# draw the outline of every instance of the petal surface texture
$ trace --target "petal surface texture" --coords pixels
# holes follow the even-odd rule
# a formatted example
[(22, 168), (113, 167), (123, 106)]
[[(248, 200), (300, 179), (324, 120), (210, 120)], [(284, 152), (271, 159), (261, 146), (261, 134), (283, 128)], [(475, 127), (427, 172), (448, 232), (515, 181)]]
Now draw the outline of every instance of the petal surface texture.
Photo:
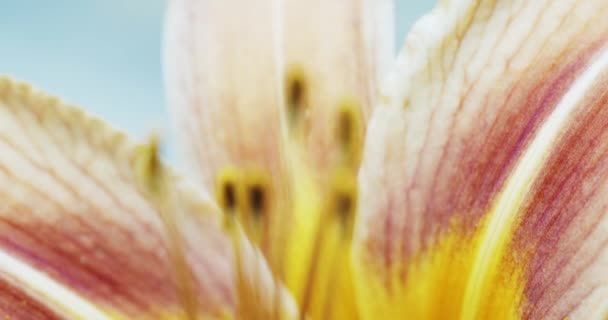
[[(197, 316), (216, 318), (232, 316), (235, 309), (235, 271), (232, 242), (224, 232), (219, 208), (200, 190), (192, 186), (159, 162), (151, 169), (149, 162), (149, 146), (134, 144), (126, 135), (111, 128), (100, 120), (33, 89), (28, 85), (6, 78), (0, 78), (0, 196), (2, 203), (0, 214), (0, 313), (16, 319), (30, 309), (32, 319), (72, 318), (77, 319), (191, 319)], [(245, 241), (241, 246), (243, 279), (260, 278), (253, 287), (246, 282), (245, 289), (260, 297), (259, 290), (271, 296), (274, 291), (273, 282), (260, 257)], [(264, 303), (271, 300), (261, 298), (257, 301), (264, 309)], [(163, 176), (162, 180), (155, 180), (154, 175)]]
[(498, 318), (513, 319), (586, 319), (606, 316), (608, 299), (608, 233), (607, 184), (608, 72), (608, 4), (604, 1), (497, 1), (442, 1), (413, 27), (399, 56), (397, 66), (388, 83), (386, 99), (369, 122), (360, 178), (361, 200), (356, 235), (359, 242), (355, 260), (360, 298), (365, 318), (468, 319)]
[[(356, 314), (351, 287), (344, 285), (342, 303), (334, 303), (329, 279), (343, 270), (340, 280), (335, 281), (337, 287), (350, 281), (349, 250), (343, 250), (338, 222), (319, 232), (325, 225), (319, 217), (327, 210), (329, 178), (340, 158), (347, 158), (349, 167), (356, 172), (360, 159), (361, 143), (366, 122), (378, 97), (379, 80), (394, 60), (392, 2), (387, 0), (315, 0), (309, 1), (281, 0), (277, 1), (209, 0), (201, 1), (175, 0), (169, 2), (165, 38), (165, 71), (169, 101), (190, 166), (204, 186), (211, 190), (226, 167), (233, 167), (240, 171), (258, 173), (250, 175), (270, 193), (268, 210), (264, 211), (262, 222), (241, 219), (242, 225), (259, 224), (263, 232), (247, 232), (249, 237), (256, 240), (274, 272), (293, 294), (302, 312), (312, 316)], [(348, 143), (341, 143), (337, 137), (339, 118), (343, 114), (347, 135)], [(333, 233), (324, 239), (332, 244), (320, 244), (318, 234)], [(336, 250), (346, 254), (335, 255)]]
[[(330, 149), (335, 146), (333, 135), (333, 117), (340, 102), (346, 98), (357, 100), (363, 118), (369, 117), (376, 96), (379, 79), (391, 64), (393, 53), (392, 2), (387, 0), (325, 1), (265, 0), (256, 2), (237, 0), (174, 0), (169, 3), (167, 17), (165, 40), (165, 70), (169, 101), (189, 163), (196, 171), (200, 180), (211, 190), (219, 169), (227, 165), (259, 167), (277, 176), (281, 171), (282, 152), (281, 141), (289, 113), (298, 113), (305, 145), (315, 166), (326, 167), (330, 160)], [(285, 101), (297, 96), (299, 110), (286, 110)]]

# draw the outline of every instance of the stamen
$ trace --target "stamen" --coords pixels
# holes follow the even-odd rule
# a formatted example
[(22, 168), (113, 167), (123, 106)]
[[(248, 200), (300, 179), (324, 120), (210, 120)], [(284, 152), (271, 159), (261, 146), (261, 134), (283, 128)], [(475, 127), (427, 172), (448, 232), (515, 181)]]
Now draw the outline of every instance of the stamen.
[(335, 138), (340, 151), (339, 156), (338, 163), (353, 168), (358, 168), (361, 156), (363, 139), (363, 129), (361, 120), (360, 109), (355, 100), (349, 99), (344, 99), (338, 107), (335, 118)]
[(178, 294), (184, 309), (186, 319), (193, 320), (197, 319), (197, 303), (191, 276), (191, 272), (188, 266), (182, 245), (182, 240), (177, 226), (176, 215), (178, 208), (174, 191), (174, 187), (170, 186), (170, 181), (159, 157), (159, 148), (160, 144), (158, 136), (154, 135), (150, 139), (149, 143), (140, 148), (136, 162), (136, 173), (144, 190), (148, 193), (150, 200), (156, 207), (167, 232), (170, 259), (174, 269)]
[(301, 136), (304, 130), (306, 114), (308, 109), (308, 98), (309, 90), (304, 71), (298, 66), (293, 66), (288, 69), (285, 81), (286, 114), (289, 131), (292, 135)]
[(161, 163), (158, 156), (160, 146), (159, 137), (156, 135), (152, 135), (149, 140), (148, 144), (141, 146), (138, 154), (139, 156), (136, 163), (137, 176), (139, 177), (140, 183), (144, 190), (155, 195), (159, 193), (161, 188), (160, 181), (161, 183)]
[[(262, 307), (262, 299), (258, 291), (261, 284), (257, 283), (262, 279), (257, 263), (259, 251), (250, 245), (259, 246), (263, 237), (268, 233), (266, 221), (271, 207), (270, 198), (270, 188), (269, 177), (261, 171), (255, 170), (246, 171), (242, 169), (227, 167), (218, 172), (216, 186), (216, 198), (224, 214), (224, 223), (231, 236), (235, 258), (235, 267), (237, 298), (236, 319), (267, 319), (271, 316)], [(252, 243), (245, 241), (245, 235)], [(273, 311), (278, 314), (279, 310)], [(253, 267), (254, 269), (243, 269)]]
[(234, 231), (236, 222), (238, 209), (239, 187), (242, 179), (240, 171), (237, 169), (230, 166), (219, 171), (216, 182), (216, 200), (221, 209), (224, 214), (224, 227), (230, 231)]
[(265, 193), (261, 185), (255, 185), (250, 187), (249, 192), (249, 199), (250, 207), (256, 218), (260, 219), (258, 218), (264, 210), (266, 206), (265, 199)]
[(242, 204), (241, 190), (243, 182), (242, 173), (239, 169), (232, 167), (227, 167), (220, 170), (216, 179), (216, 198), (219, 205), (223, 212), (224, 222), (224, 226), (228, 232), (230, 234), (235, 258), (235, 266), (237, 301), (238, 303), (235, 311), (235, 315), (237, 319), (243, 315), (248, 313), (248, 310), (254, 310), (251, 297), (247, 287), (243, 271), (243, 262), (241, 240), (242, 236), (241, 227), (239, 223)]
[(310, 314), (308, 314), (313, 307), (313, 297), (315, 286), (319, 285), (318, 281), (319, 275), (318, 275), (321, 263), (321, 252), (325, 234), (319, 226), (315, 235), (310, 259), (310, 263), (306, 274), (307, 280), (304, 287), (300, 308), (300, 320), (304, 320)]
[(344, 240), (350, 241), (353, 233), (355, 216), (357, 205), (357, 195), (358, 197), (357, 182), (355, 172), (349, 168), (340, 167), (334, 170), (332, 180), (332, 195), (330, 201), (330, 212), (332, 213), (332, 217), (341, 227), (341, 231), (343, 232)]
[(246, 232), (255, 244), (261, 247), (267, 258), (270, 258), (269, 253), (269, 221), (272, 210), (271, 185), (269, 175), (262, 171), (258, 170), (249, 170), (245, 176), (245, 183), (246, 203), (244, 204), (242, 222), (245, 226)]
[[(351, 275), (350, 254), (355, 216), (357, 205), (357, 184), (355, 171), (348, 167), (338, 167), (331, 172), (329, 179), (329, 185), (326, 193), (324, 210), (318, 223), (306, 276), (307, 280), (303, 289), (300, 311), (301, 317), (351, 319), (356, 317)], [(337, 304), (332, 298), (337, 296), (341, 298)]]

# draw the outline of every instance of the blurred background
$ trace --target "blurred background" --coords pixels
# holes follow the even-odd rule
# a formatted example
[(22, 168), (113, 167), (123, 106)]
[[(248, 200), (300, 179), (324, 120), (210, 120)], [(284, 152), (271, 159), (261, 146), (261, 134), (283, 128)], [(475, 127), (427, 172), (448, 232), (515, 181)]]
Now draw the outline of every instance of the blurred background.
[[(68, 101), (83, 107), (136, 137), (141, 138), (154, 129), (161, 129), (164, 134), (170, 134), (170, 125), (165, 108), (160, 60), (162, 20), (165, 0), (57, 0), (51, 1), (29, 0), (0, 0), (0, 74), (8, 74), (31, 83)], [(396, 0), (397, 42), (401, 43), (407, 31), (415, 19), (434, 6), (434, 0)], [(169, 158), (174, 159), (173, 142), (169, 141), (166, 152)]]

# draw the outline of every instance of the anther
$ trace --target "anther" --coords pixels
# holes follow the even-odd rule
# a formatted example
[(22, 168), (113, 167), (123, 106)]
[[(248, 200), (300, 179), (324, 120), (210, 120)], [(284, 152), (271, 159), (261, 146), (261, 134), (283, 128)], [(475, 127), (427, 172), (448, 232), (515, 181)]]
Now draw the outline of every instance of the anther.
[(216, 190), (215, 194), (217, 202), (223, 212), (224, 226), (231, 237), (232, 241), (233, 251), (235, 259), (236, 291), (238, 299), (238, 304), (235, 311), (237, 319), (241, 319), (243, 314), (250, 314), (255, 308), (252, 302), (255, 300), (245, 280), (242, 258), (243, 251), (242, 240), (241, 220), (243, 201), (242, 193), (243, 181), (243, 170), (233, 167), (226, 167), (219, 170), (216, 179)]
[(324, 198), (323, 211), (317, 225), (311, 249), (306, 280), (302, 288), (300, 310), (301, 320), (309, 318), (332, 318), (330, 314), (335, 306), (326, 304), (330, 298), (334, 296), (335, 292), (344, 286), (344, 281), (348, 282), (350, 275), (350, 253), (357, 206), (357, 190), (356, 171), (346, 166), (339, 166), (329, 171), (328, 184)]
[(149, 192), (153, 196), (157, 196), (161, 191), (161, 183), (162, 179), (161, 175), (162, 171), (162, 165), (158, 155), (160, 148), (160, 140), (158, 135), (152, 135), (150, 138), (148, 143), (140, 146), (136, 163), (136, 173), (140, 183), (146, 192)]
[(249, 192), (249, 206), (256, 220), (260, 218), (260, 216), (264, 213), (266, 206), (265, 192), (264, 188), (260, 185), (254, 185), (249, 187), (248, 194)]
[(335, 136), (336, 142), (339, 148), (339, 163), (353, 168), (358, 168), (361, 156), (363, 137), (363, 131), (359, 106), (354, 100), (346, 99), (338, 105), (335, 117)]
[(150, 202), (153, 203), (164, 225), (168, 238), (169, 257), (172, 264), (174, 274), (176, 281), (179, 298), (184, 308), (186, 319), (193, 320), (197, 318), (197, 301), (194, 292), (193, 284), (191, 276), (191, 271), (186, 261), (183, 245), (183, 240), (180, 234), (176, 217), (179, 208), (177, 195), (175, 193), (174, 186), (170, 177), (163, 166), (159, 156), (160, 144), (160, 140), (157, 135), (153, 135), (148, 144), (141, 146), (137, 155), (135, 168), (140, 182), (148, 195)]
[(354, 227), (354, 221), (357, 208), (357, 200), (358, 192), (355, 172), (349, 168), (336, 168), (333, 173), (331, 182), (330, 205), (330, 213), (332, 218), (337, 220), (341, 228), (344, 239), (351, 239)]
[(244, 192), (246, 196), (246, 203), (244, 203), (243, 214), (242, 220), (250, 237), (256, 244), (261, 245), (264, 251), (267, 244), (263, 242), (263, 236), (268, 235), (269, 229), (269, 222), (271, 209), (271, 192), (272, 194), (270, 179), (269, 175), (263, 171), (259, 170), (248, 170), (245, 175), (244, 188)]
[(338, 216), (341, 225), (348, 225), (352, 214), (354, 204), (353, 199), (351, 194), (343, 194), (341, 193), (336, 195), (336, 200), (335, 211)]
[(230, 183), (226, 183), (223, 187), (223, 194), (224, 206), (227, 211), (232, 211), (236, 209), (237, 203), (236, 187), (234, 184)]
[(216, 198), (217, 202), (224, 214), (224, 227), (229, 230), (233, 230), (236, 222), (239, 204), (239, 187), (242, 182), (241, 174), (239, 170), (235, 168), (227, 167), (219, 171), (216, 182)]
[(285, 80), (285, 97), (286, 113), (289, 129), (291, 132), (296, 131), (301, 131), (308, 107), (308, 86), (304, 72), (299, 66), (293, 66), (288, 69)]

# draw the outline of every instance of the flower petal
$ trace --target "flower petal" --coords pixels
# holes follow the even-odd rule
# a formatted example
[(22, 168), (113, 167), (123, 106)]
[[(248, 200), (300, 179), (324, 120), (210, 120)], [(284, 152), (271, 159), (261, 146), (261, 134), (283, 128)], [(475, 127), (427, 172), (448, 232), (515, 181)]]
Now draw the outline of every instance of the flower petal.
[[(305, 202), (306, 212), (302, 212), (300, 202), (325, 189), (317, 186), (330, 174), (336, 158), (343, 156), (353, 168), (360, 163), (360, 148), (365, 121), (377, 96), (377, 80), (392, 60), (392, 9), (391, 1), (358, 0), (354, 1), (328, 0), (301, 1), (287, 0), (272, 1), (208, 0), (204, 1), (174, 0), (169, 3), (165, 40), (165, 72), (169, 99), (183, 143), (189, 153), (187, 158), (199, 181), (211, 191), (224, 170), (234, 168), (251, 177), (271, 197), (260, 224), (240, 219), (249, 236), (261, 249), (275, 275), (286, 283), (300, 305), (305, 288), (298, 285), (311, 282), (305, 277), (314, 259), (313, 246), (319, 210)], [(345, 142), (338, 140), (336, 133), (347, 132)], [(252, 231), (254, 224), (262, 230)], [(340, 120), (348, 127), (342, 130)]]
[(228, 165), (257, 167), (269, 171), (275, 176), (280, 173), (282, 127), (285, 87), (291, 74), (297, 73), (300, 93), (307, 97), (304, 121), (308, 135), (306, 143), (314, 161), (322, 166), (327, 164), (328, 151), (333, 145), (333, 117), (338, 104), (345, 98), (355, 97), (363, 108), (364, 115), (368, 115), (376, 95), (377, 80), (392, 60), (392, 2), (364, 0), (352, 1), (269, 1), (209, 0), (205, 1), (175, 0), (169, 4), (165, 42), (165, 69), (169, 100), (190, 165), (196, 170), (198, 177), (211, 191), (219, 169)]
[[(185, 312), (195, 312), (204, 316), (228, 316), (235, 311), (235, 270), (231, 240), (224, 232), (217, 207), (199, 190), (161, 165), (154, 170), (161, 170), (167, 178), (164, 183), (171, 197), (167, 200), (150, 193), (146, 184), (146, 172), (141, 169), (148, 156), (145, 146), (138, 146), (104, 123), (31, 88), (27, 85), (0, 77), (0, 198), (2, 202), (0, 213), (0, 285), (8, 289), (0, 294), (0, 310), (15, 317), (23, 311), (17, 307), (4, 307), (19, 298), (43, 316), (65, 318), (105, 319), (151, 319), (180, 317)], [(242, 260), (247, 269), (262, 270), (255, 274), (245, 273), (246, 280), (253, 277), (266, 279), (255, 283), (271, 295), (276, 285), (270, 285), (262, 259), (254, 255)], [(192, 310), (188, 311), (188, 298), (193, 298)], [(243, 245), (243, 256), (253, 250)], [(262, 306), (269, 305), (267, 299), (259, 301)], [(190, 291), (185, 296), (182, 291), (187, 287)]]
[(59, 320), (66, 316), (66, 315), (61, 314), (38, 301), (38, 298), (25, 292), (20, 288), (4, 280), (0, 280), (0, 316), (6, 319), (24, 319)]
[[(369, 125), (360, 184), (362, 201), (358, 235), (362, 241), (362, 271), (371, 283), (378, 282), (387, 287), (394, 280), (405, 292), (413, 287), (407, 274), (434, 273), (428, 279), (419, 277), (418, 281), (445, 285), (427, 296), (431, 301), (412, 309), (424, 315), (442, 316), (435, 306), (451, 301), (443, 311), (460, 313), (463, 318), (489, 316), (483, 312), (509, 309), (514, 317), (561, 319), (566, 316), (587, 318), (607, 301), (606, 277), (598, 272), (607, 268), (608, 247), (605, 229), (608, 218), (603, 208), (604, 146), (601, 142), (608, 118), (602, 114), (608, 69), (605, 65), (608, 23), (604, 17), (608, 12), (608, 7), (604, 1), (445, 1), (415, 25), (400, 55), (397, 69), (390, 83), (388, 105), (375, 114)], [(487, 291), (489, 282), (509, 292), (500, 299)], [(370, 270), (383, 270), (383, 276), (373, 276)]]
[(224, 166), (256, 165), (270, 169), (273, 173), (278, 171), (279, 115), (279, 75), (274, 59), (274, 49), (272, 27), (272, 7), (270, 1), (261, 1), (254, 4), (241, 4), (237, 1), (204, 1), (177, 0), (169, 2), (166, 22), (165, 45), (165, 70), (169, 101), (177, 125), (180, 141), (188, 154), (186, 158), (198, 178), (209, 190), (213, 190), (217, 171)]

